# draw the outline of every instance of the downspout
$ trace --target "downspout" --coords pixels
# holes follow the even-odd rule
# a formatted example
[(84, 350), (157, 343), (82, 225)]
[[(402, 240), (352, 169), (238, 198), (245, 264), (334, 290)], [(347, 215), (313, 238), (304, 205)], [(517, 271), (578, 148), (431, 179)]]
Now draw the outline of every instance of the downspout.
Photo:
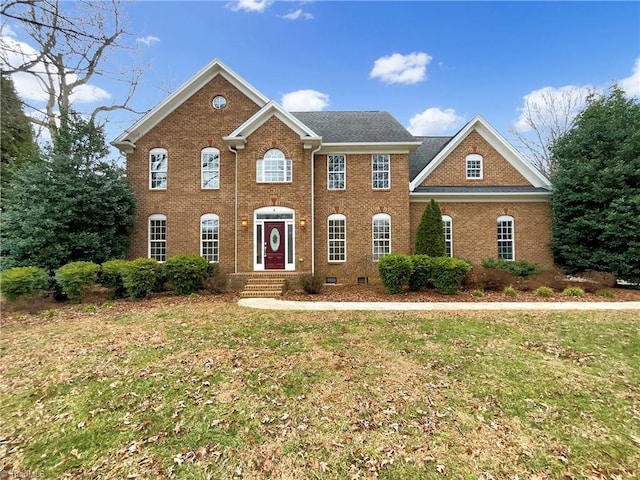
[(311, 151), (311, 274), (315, 276), (315, 180), (314, 176), (315, 166), (315, 153), (321, 149), (321, 143), (316, 149)]
[(235, 149), (230, 146), (228, 146), (229, 151), (233, 152), (235, 155), (235, 183), (234, 206), (234, 273), (238, 273), (238, 158), (238, 154), (237, 149)]

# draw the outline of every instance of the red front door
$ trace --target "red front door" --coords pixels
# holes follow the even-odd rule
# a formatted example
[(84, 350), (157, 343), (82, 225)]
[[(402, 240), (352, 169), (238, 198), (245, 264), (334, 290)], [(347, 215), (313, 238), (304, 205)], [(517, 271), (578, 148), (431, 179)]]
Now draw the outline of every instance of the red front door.
[(265, 241), (266, 245), (265, 252), (265, 269), (285, 269), (285, 226), (284, 222), (264, 222), (265, 236)]

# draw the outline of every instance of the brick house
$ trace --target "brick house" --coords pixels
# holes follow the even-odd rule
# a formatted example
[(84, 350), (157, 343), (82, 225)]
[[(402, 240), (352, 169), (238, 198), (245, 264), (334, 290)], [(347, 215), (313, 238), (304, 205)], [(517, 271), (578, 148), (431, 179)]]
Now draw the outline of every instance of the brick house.
[(376, 277), (376, 259), (390, 252), (412, 253), (415, 231), (424, 207), (431, 198), (438, 200), (444, 216), (448, 254), (478, 262), (485, 258), (525, 259), (547, 265), (553, 264), (549, 246), (551, 235), (550, 186), (548, 180), (536, 171), (483, 119), (477, 116), (452, 137), (414, 137), (387, 112), (289, 112), (268, 99), (220, 61), (214, 60), (112, 142), (127, 156), (127, 176), (136, 193), (138, 204), (129, 257), (165, 258), (180, 253), (199, 253), (229, 273), (267, 272), (313, 272), (325, 277), (336, 277), (340, 283), (355, 282), (358, 277)]

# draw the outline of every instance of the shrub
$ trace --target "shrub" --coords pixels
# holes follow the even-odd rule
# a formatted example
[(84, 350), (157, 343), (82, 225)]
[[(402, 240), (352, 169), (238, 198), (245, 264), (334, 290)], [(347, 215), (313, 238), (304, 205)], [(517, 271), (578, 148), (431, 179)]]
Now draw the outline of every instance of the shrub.
[(485, 293), (483, 288), (482, 287), (478, 287), (471, 291), (472, 296), (477, 297), (484, 297)]
[(139, 258), (128, 263), (123, 270), (122, 278), (126, 294), (129, 298), (140, 299), (147, 297), (154, 289), (159, 276), (160, 266), (156, 260), (147, 258)]
[(208, 272), (208, 276), (205, 282), (205, 288), (212, 293), (223, 293), (227, 291), (229, 282), (229, 278), (226, 272), (222, 271), (218, 266), (218, 264), (209, 264)]
[(125, 290), (123, 280), (123, 274), (129, 262), (127, 260), (119, 259), (114, 260), (110, 260), (102, 264), (100, 272), (98, 276), (98, 282), (103, 286), (111, 290), (113, 298), (121, 298), (125, 296)]
[(427, 255), (414, 255), (410, 257), (412, 265), (412, 271), (408, 281), (409, 289), (412, 291), (418, 291), (426, 288), (432, 284), (433, 268), (433, 258)]
[(540, 273), (541, 269), (539, 265), (524, 260), (516, 261), (509, 261), (502, 259), (489, 258), (482, 261), (482, 266), (492, 269), (498, 269), (507, 271), (519, 277), (528, 277)]
[(388, 293), (395, 294), (400, 293), (408, 282), (412, 272), (412, 262), (409, 256), (402, 254), (390, 254), (379, 259), (378, 268), (382, 283)]
[(485, 290), (492, 291), (502, 291), (508, 286), (518, 284), (518, 278), (510, 272), (503, 270), (488, 268), (481, 266), (474, 266), (474, 267), (465, 278), (463, 282), (464, 287), (468, 289), (472, 289), (481, 284)]
[(541, 286), (534, 290), (534, 294), (539, 297), (546, 298), (550, 298), (553, 294), (553, 289), (550, 288), (546, 286)]
[(513, 298), (517, 297), (517, 291), (511, 286), (504, 288), (503, 292), (505, 295), (510, 297)]
[(179, 295), (187, 295), (196, 292), (204, 287), (204, 283), (208, 275), (209, 265), (206, 259), (198, 255), (181, 254), (168, 258), (162, 268), (167, 280), (172, 283), (175, 290)]
[(0, 284), (3, 296), (10, 302), (14, 302), (19, 299), (33, 296), (40, 291), (47, 289), (49, 282), (49, 277), (45, 270), (40, 268), (31, 266), (32, 267), (18, 267), (3, 271), (0, 275)]
[(606, 289), (600, 289), (595, 292), (595, 295), (605, 298), (614, 298), (615, 296), (610, 290)]
[(433, 258), (433, 284), (438, 292), (444, 294), (454, 294), (459, 290), (466, 275), (471, 269), (471, 265), (467, 262), (458, 258), (442, 257)]
[(562, 294), (565, 296), (576, 297), (584, 297), (585, 292), (582, 288), (578, 287), (568, 287), (563, 290)]
[(319, 294), (323, 286), (324, 282), (321, 277), (317, 275), (306, 274), (301, 277), (301, 284), (304, 291), (309, 294)]
[(90, 288), (96, 283), (100, 266), (91, 262), (80, 261), (68, 263), (55, 271), (55, 278), (61, 287), (63, 291), (71, 301), (79, 303), (85, 298)]

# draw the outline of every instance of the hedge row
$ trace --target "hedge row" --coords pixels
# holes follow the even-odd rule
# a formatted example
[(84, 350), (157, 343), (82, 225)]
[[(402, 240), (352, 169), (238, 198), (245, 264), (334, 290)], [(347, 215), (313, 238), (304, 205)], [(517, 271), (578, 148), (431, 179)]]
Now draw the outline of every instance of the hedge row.
[(97, 283), (109, 289), (114, 298), (128, 297), (135, 299), (143, 299), (153, 292), (161, 291), (167, 286), (181, 295), (187, 295), (202, 289), (207, 281), (218, 275), (218, 264), (210, 264), (202, 257), (195, 255), (175, 255), (162, 264), (153, 259), (141, 258), (132, 261), (122, 260), (112, 260), (99, 265), (89, 262), (74, 262), (67, 264), (56, 270), (53, 280), (43, 269), (35, 267), (22, 267), (6, 270), (0, 274), (0, 281), (3, 296), (10, 302), (36, 295), (49, 289), (62, 291), (71, 301), (81, 302), (93, 286)]
[(446, 257), (432, 257), (425, 255), (418, 255), (392, 254), (381, 258), (378, 263), (378, 267), (382, 283), (388, 292), (394, 294), (401, 293), (406, 286), (413, 292), (427, 288), (435, 288), (439, 293), (448, 294), (454, 294), (459, 290), (466, 275), (471, 270), (471, 264), (461, 259)]

